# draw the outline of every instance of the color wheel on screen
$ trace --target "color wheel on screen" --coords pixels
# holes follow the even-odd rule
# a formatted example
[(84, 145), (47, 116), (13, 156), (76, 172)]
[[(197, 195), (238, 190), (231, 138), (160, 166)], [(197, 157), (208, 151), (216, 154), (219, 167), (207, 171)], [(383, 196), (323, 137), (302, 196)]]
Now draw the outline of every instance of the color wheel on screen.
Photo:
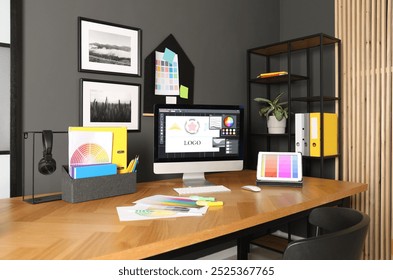
[(225, 127), (230, 128), (234, 125), (234, 121), (233, 117), (229, 116), (228, 116), (224, 118), (224, 123)]

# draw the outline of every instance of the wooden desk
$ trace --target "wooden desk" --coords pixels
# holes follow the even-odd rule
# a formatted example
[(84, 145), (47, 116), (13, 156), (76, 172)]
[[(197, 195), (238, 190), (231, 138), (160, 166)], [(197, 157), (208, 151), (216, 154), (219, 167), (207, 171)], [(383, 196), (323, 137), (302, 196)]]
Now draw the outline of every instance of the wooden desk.
[(33, 205), (25, 202), (20, 198), (0, 199), (0, 259), (141, 259), (146, 258), (209, 240), (226, 236), (238, 238), (247, 235), (253, 228), (326, 204), (336, 201), (367, 190), (367, 184), (341, 182), (327, 179), (305, 178), (303, 188), (265, 186), (261, 192), (256, 193), (239, 189), (243, 185), (255, 183), (255, 171), (235, 172), (207, 175), (208, 180), (231, 188), (232, 192), (213, 194), (217, 199), (225, 202), (223, 207), (210, 208), (205, 216), (153, 220), (130, 222), (119, 222), (116, 207), (127, 205), (140, 198), (156, 194), (178, 195), (172, 188), (181, 186), (180, 179), (158, 181), (138, 184), (136, 193), (134, 194), (74, 204), (62, 201), (56, 201)]

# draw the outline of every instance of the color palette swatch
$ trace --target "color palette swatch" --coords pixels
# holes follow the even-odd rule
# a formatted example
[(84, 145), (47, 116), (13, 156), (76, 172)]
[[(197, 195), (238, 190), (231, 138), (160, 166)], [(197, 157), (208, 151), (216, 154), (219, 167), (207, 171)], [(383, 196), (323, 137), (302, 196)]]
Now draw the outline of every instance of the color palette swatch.
[(179, 75), (178, 58), (177, 54), (167, 55), (171, 51), (169, 50), (164, 53), (156, 51), (155, 70), (155, 95), (169, 95), (179, 96)]
[(132, 221), (152, 219), (157, 219), (178, 217), (199, 216), (205, 215), (209, 207), (207, 206), (201, 206), (197, 205), (197, 201), (188, 197), (184, 197), (160, 195), (152, 195), (154, 196), (145, 197), (133, 202), (136, 204), (132, 206), (125, 206), (117, 207), (117, 211), (119, 216), (120, 221)]
[(259, 169), (260, 177), (289, 179), (287, 178), (299, 178), (298, 155), (282, 155), (274, 154), (270, 155), (266, 154), (261, 156), (261, 168)]
[(110, 160), (108, 153), (100, 145), (93, 143), (87, 143), (78, 147), (74, 152), (71, 157), (70, 162), (71, 165), (81, 165), (95, 163), (108, 163)]
[(68, 133), (68, 159), (69, 169), (70, 171), (72, 166), (85, 165), (95, 164), (112, 163), (113, 134), (111, 131), (87, 131), (73, 130), (70, 126)]
[(155, 195), (157, 196), (153, 196), (142, 199), (135, 202), (136, 203), (140, 203), (150, 205), (157, 205), (169, 207), (180, 207), (195, 208), (193, 207), (199, 208), (199, 207), (196, 203), (196, 201), (189, 198), (181, 197), (169, 196), (159, 195)]

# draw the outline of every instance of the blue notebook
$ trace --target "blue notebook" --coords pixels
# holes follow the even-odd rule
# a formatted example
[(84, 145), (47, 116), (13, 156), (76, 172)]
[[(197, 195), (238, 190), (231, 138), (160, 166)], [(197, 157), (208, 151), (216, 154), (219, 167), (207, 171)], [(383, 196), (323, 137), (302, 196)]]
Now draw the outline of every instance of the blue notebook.
[(76, 166), (72, 166), (71, 176), (75, 179), (89, 178), (91, 177), (104, 176), (117, 174), (117, 165), (115, 164), (109, 163), (111, 164), (100, 164), (90, 165)]

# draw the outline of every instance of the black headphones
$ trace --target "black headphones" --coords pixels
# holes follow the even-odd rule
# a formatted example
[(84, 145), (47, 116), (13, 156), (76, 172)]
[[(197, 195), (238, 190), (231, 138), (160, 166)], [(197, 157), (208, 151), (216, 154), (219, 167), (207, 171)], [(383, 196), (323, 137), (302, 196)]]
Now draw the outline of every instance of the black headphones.
[(52, 152), (53, 138), (53, 134), (51, 130), (44, 130), (42, 131), (43, 153), (43, 158), (39, 161), (38, 166), (38, 170), (41, 174), (45, 175), (49, 175), (56, 171), (56, 162), (52, 157)]

